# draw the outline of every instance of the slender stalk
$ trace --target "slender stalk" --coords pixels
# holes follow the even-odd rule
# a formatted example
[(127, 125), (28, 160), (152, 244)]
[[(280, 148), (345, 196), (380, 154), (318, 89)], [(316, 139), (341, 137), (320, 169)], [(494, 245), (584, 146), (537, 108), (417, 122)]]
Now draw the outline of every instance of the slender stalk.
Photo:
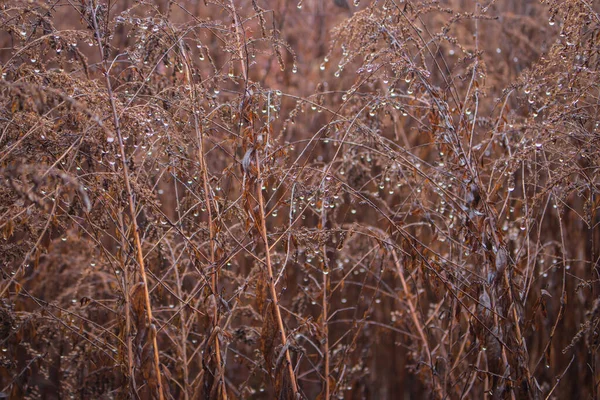
[[(330, 385), (329, 381), (330, 371), (329, 343), (328, 338), (329, 338), (328, 321), (328, 297), (329, 277), (327, 259), (326, 247), (325, 243), (322, 247), (323, 267), (323, 287), (322, 310), (322, 322), (324, 354), (324, 375), (325, 379), (324, 386), (324, 399), (330, 399)], [(327, 220), (327, 218), (324, 205), (323, 204), (321, 214), (320, 229), (324, 231)]]
[(287, 344), (287, 338), (282, 318), (276, 290), (270, 253), (270, 249), (266, 224), (265, 207), (262, 190), (263, 182), (261, 175), (260, 160), (256, 150), (257, 181), (256, 186), (256, 194), (259, 204), (259, 211), (261, 234), (265, 247), (265, 262), (268, 275), (268, 284), (275, 311), (275, 315), (281, 337), (282, 345), (285, 350), (285, 355), (288, 366), (288, 370), (294, 397), (298, 396), (298, 389), (295, 374), (293, 368), (291, 356)]
[[(124, 283), (123, 290), (125, 309), (125, 327), (124, 338), (126, 345), (128, 366), (128, 377), (131, 382), (133, 390), (136, 391), (136, 385), (135, 381), (133, 359), (134, 361), (133, 352), (133, 346), (131, 334), (131, 321), (130, 298), (129, 294), (130, 276), (129, 272), (125, 264), (125, 260), (121, 259)], [(121, 228), (121, 232), (125, 232), (123, 218), (121, 214), (118, 214), (118, 220)], [(127, 248), (126, 238), (124, 235), (120, 235), (121, 239), (121, 245), (123, 249)]]
[(402, 287), (406, 297), (406, 301), (408, 305), (411, 318), (426, 351), (428, 359), (428, 364), (430, 367), (432, 379), (438, 398), (444, 398), (444, 393), (438, 381), (433, 374), (432, 359), (427, 338), (420, 320), (418, 314), (416, 307), (413, 301), (413, 297), (404, 277), (404, 272), (399, 258), (395, 249), (393, 249), (392, 254), (397, 273), (401, 281)]
[(105, 83), (112, 112), (113, 122), (117, 136), (118, 143), (122, 165), (123, 177), (125, 185), (132, 227), (132, 232), (139, 270), (144, 286), (144, 296), (148, 323), (153, 334), (151, 334), (154, 353), (155, 374), (157, 379), (159, 400), (164, 400), (160, 368), (159, 350), (157, 340), (156, 329), (153, 323), (153, 318), (151, 302), (148, 287), (148, 283), (142, 246), (136, 219), (137, 214), (134, 195), (130, 181), (126, 154), (120, 127), (120, 123), (117, 110), (116, 103), (110, 80), (109, 66), (105, 57), (100, 31), (97, 23), (96, 8), (93, 0), (90, 3), (91, 18), (93, 26), (95, 39), (96, 39), (102, 61)]
[[(196, 86), (190, 92), (190, 98), (193, 109), (194, 127), (198, 144), (198, 154), (206, 202), (206, 208), (208, 216), (210, 262), (214, 270), (211, 276), (210, 285), (211, 291), (216, 300), (218, 294), (218, 270), (216, 269), (215, 228), (216, 220), (213, 216), (213, 209), (211, 191), (209, 180), (208, 169), (204, 153), (203, 135), (201, 126), (198, 120), (197, 109), (197, 99)], [(219, 336), (217, 333), (214, 340), (215, 342), (215, 355), (217, 366), (219, 370), (218, 383), (221, 387), (221, 399), (226, 400), (228, 398), (224, 379), (225, 375), (224, 367), (221, 355)], [(191, 67), (191, 62), (185, 49), (185, 46), (181, 45), (180, 50), (185, 61), (185, 74), (187, 82), (191, 85), (193, 85), (192, 79), (190, 71)], [(219, 328), (219, 306), (213, 308), (212, 322), (214, 332)]]

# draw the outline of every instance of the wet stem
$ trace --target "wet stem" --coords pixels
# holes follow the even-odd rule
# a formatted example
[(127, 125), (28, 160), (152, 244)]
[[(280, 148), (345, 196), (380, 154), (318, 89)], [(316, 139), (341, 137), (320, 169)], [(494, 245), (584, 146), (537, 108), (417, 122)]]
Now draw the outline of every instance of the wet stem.
[(413, 297), (411, 292), (404, 277), (404, 273), (401, 261), (399, 258), (395, 249), (393, 249), (392, 254), (397, 273), (401, 281), (403, 291), (406, 295), (406, 299), (409, 309), (410, 316), (421, 340), (428, 359), (428, 363), (430, 367), (432, 381), (435, 387), (435, 392), (439, 398), (444, 398), (444, 393), (440, 384), (433, 371), (433, 367), (431, 353), (429, 347), (427, 338), (425, 334), (424, 329), (420, 320), (416, 306), (414, 303)]
[(291, 357), (287, 343), (287, 339), (279, 305), (276, 289), (270, 253), (270, 248), (268, 238), (268, 233), (266, 225), (266, 220), (264, 199), (262, 191), (263, 183), (261, 175), (259, 152), (255, 152), (257, 171), (257, 177), (256, 190), (257, 198), (259, 202), (260, 231), (265, 247), (265, 261), (268, 277), (268, 285), (274, 307), (275, 316), (281, 336), (282, 345), (285, 350), (285, 355), (288, 366), (288, 370), (294, 398), (298, 398), (298, 389)]
[[(209, 183), (208, 167), (206, 161), (204, 153), (203, 136), (202, 130), (198, 119), (197, 106), (197, 95), (195, 86), (193, 84), (190, 71), (192, 65), (188, 54), (183, 45), (180, 45), (180, 51), (185, 61), (184, 66), (185, 78), (187, 83), (191, 85), (190, 96), (190, 100), (193, 107), (194, 127), (198, 144), (198, 156), (202, 177), (205, 200), (208, 217), (210, 258), (210, 264), (216, 269), (211, 273), (210, 287), (212, 294), (216, 300), (218, 296), (218, 270), (216, 267), (215, 242), (216, 220), (214, 216), (212, 200), (214, 201)], [(221, 355), (220, 345), (218, 331), (220, 331), (219, 324), (219, 307), (215, 306), (211, 317), (213, 324), (213, 332), (214, 342), (214, 347), (216, 362), (218, 370), (217, 385), (221, 388), (220, 397), (224, 400), (228, 398), (224, 379), (225, 375), (224, 366)], [(218, 210), (216, 204), (215, 202), (215, 210)]]
[(136, 255), (142, 280), (147, 317), (153, 344), (153, 352), (159, 399), (163, 400), (164, 396), (160, 368), (159, 350), (157, 340), (156, 328), (153, 323), (153, 318), (152, 309), (148, 287), (148, 281), (146, 272), (143, 252), (136, 219), (137, 214), (134, 196), (130, 181), (126, 154), (120, 127), (119, 117), (117, 112), (116, 103), (110, 80), (110, 69), (108, 61), (105, 57), (103, 44), (101, 41), (101, 36), (97, 21), (96, 8), (94, 0), (90, 1), (91, 20), (93, 25), (94, 34), (98, 47), (104, 70), (105, 82), (112, 113), (114, 126), (117, 136), (121, 159), (122, 164), (123, 178), (125, 184), (132, 227), (132, 232), (134, 243), (136, 250)]
[[(329, 280), (328, 267), (327, 263), (328, 263), (326, 248), (324, 243), (322, 247), (323, 267), (322, 265), (323, 273), (323, 288), (322, 311), (322, 326), (324, 345), (323, 353), (324, 355), (324, 398), (329, 400), (330, 394), (330, 384), (329, 380), (330, 372), (329, 346), (328, 311), (328, 289), (330, 281)], [(326, 207), (322, 206), (321, 216), (320, 229), (324, 231), (327, 220)]]
[[(133, 359), (134, 361), (132, 337), (130, 336), (131, 330), (131, 315), (129, 289), (130, 281), (129, 270), (125, 264), (125, 259), (120, 257), (121, 266), (123, 273), (123, 291), (125, 310), (125, 326), (124, 339), (126, 344), (128, 368), (128, 375), (133, 388), (135, 390), (136, 385), (135, 383)], [(118, 220), (122, 234), (120, 236), (122, 249), (127, 248), (126, 238), (123, 217), (119, 212), (118, 216)]]

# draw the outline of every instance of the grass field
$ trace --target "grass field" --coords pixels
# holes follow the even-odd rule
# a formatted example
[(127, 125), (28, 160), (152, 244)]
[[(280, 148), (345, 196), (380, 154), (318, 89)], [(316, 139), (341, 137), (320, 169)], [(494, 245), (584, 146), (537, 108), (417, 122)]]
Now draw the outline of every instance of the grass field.
[(599, 397), (600, 295), (600, 3), (595, 0), (534, 1), (400, 0), (46, 0), (0, 0), (0, 398), (57, 399), (595, 399)]

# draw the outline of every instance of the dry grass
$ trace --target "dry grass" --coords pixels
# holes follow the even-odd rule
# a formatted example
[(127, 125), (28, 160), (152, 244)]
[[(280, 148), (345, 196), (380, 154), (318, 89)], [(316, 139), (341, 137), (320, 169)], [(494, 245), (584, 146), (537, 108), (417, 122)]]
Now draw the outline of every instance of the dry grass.
[(598, 398), (600, 323), (599, 115), (600, 5), (590, 0), (542, 1), (420, 1), (380, 0), (316, 1), (233, 0), (82, 2), (33, 0), (0, 2), (0, 268), (0, 392), (9, 398), (260, 399), (537, 398)]

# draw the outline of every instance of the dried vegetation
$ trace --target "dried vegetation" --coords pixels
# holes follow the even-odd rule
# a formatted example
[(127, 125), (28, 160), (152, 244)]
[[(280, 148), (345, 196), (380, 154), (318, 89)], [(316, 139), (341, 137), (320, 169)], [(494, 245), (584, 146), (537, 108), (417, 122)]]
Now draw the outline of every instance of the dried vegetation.
[(599, 111), (600, 5), (594, 0), (538, 1), (493, 0), (479, 1), (328, 0), (324, 1), (226, 0), (124, 1), (0, 0), (0, 392), (10, 398), (231, 399), (245, 398), (374, 399), (424, 398), (598, 398), (600, 325)]

